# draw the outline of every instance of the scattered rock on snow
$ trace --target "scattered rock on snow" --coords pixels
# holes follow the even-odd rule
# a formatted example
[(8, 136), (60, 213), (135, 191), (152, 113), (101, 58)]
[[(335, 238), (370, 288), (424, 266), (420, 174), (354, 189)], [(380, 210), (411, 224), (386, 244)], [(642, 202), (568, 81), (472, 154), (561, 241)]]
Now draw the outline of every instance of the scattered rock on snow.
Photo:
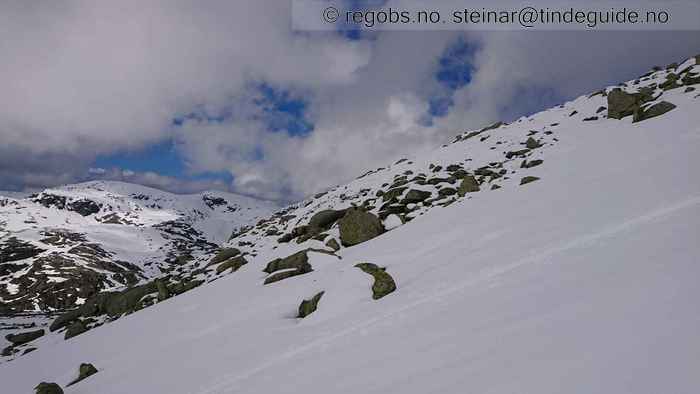
[(372, 287), (373, 293), (373, 299), (377, 300), (395, 291), (396, 289), (396, 284), (392, 277), (386, 272), (384, 268), (381, 268), (374, 264), (370, 263), (359, 263), (354, 266), (358, 268), (374, 277), (374, 283)]
[(315, 296), (308, 300), (303, 300), (298, 309), (298, 318), (303, 318), (307, 316), (316, 311), (319, 302), (325, 291), (321, 291), (315, 295)]

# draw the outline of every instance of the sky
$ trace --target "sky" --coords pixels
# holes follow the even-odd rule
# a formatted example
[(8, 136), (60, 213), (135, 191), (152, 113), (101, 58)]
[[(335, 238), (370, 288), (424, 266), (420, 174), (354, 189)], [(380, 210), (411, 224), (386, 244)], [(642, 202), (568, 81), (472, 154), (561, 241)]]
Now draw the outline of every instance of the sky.
[(217, 189), (278, 201), (295, 201), (404, 156), (436, 147), (463, 131), (542, 110), (575, 97), (641, 75), (655, 65), (665, 65), (700, 53), (700, 33), (679, 31), (483, 32), (479, 31), (301, 32), (290, 30), (290, 3), (285, 1), (74, 1), (57, 3), (52, 1), (2, 2), (0, 10), (0, 190), (32, 190), (64, 184), (99, 179), (134, 182), (178, 193)]

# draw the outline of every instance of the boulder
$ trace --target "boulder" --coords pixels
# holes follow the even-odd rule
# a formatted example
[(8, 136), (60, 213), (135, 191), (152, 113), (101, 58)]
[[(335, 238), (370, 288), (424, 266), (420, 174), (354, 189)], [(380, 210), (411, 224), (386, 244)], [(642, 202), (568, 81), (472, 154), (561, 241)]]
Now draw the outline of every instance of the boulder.
[(68, 387), (81, 381), (92, 375), (96, 374), (98, 371), (92, 364), (88, 363), (82, 363), (79, 368), (79, 374), (77, 378), (69, 383), (66, 387)]
[(309, 226), (313, 228), (322, 229), (327, 229), (331, 227), (335, 222), (344, 216), (346, 210), (324, 210), (317, 213), (312, 216), (309, 222)]
[(379, 218), (373, 214), (357, 208), (352, 208), (347, 210), (345, 216), (339, 220), (340, 239), (343, 246), (352, 246), (369, 240), (383, 233), (385, 230)]
[(410, 189), (406, 194), (404, 198), (402, 199), (401, 204), (419, 203), (431, 197), (431, 192), (414, 189)]
[(313, 271), (312, 266), (308, 263), (307, 263), (296, 269), (283, 270), (272, 274), (265, 279), (264, 283), (265, 285), (280, 281), (291, 277), (305, 274)]
[(441, 188), (438, 192), (439, 195), (444, 197), (446, 196), (450, 196), (458, 193), (458, 191), (456, 189), (448, 187), (443, 187), (445, 188)]
[(78, 321), (73, 322), (66, 330), (64, 339), (67, 340), (71, 338), (81, 334), (89, 330), (81, 320), (76, 320)]
[(463, 178), (461, 183), (457, 191), (459, 196), (464, 197), (468, 193), (477, 192), (480, 190), (478, 182), (474, 176), (467, 176)]
[(612, 119), (621, 119), (627, 116), (632, 115), (637, 112), (642, 104), (652, 99), (652, 90), (644, 90), (637, 93), (627, 93), (616, 87), (607, 97), (608, 109), (608, 117)]
[(304, 250), (293, 254), (282, 259), (278, 258), (269, 262), (263, 272), (270, 274), (276, 271), (293, 268), (298, 269), (303, 267), (308, 264), (308, 257), (307, 252), (308, 251)]
[(340, 249), (340, 245), (339, 244), (336, 240), (335, 238), (332, 238), (326, 242), (325, 245), (330, 248), (334, 250), (334, 251), (338, 251)]
[(355, 267), (359, 268), (366, 273), (372, 275), (374, 278), (374, 283), (372, 287), (373, 295), (373, 299), (377, 300), (395, 291), (396, 289), (396, 284), (392, 277), (386, 272), (384, 268), (381, 268), (374, 264), (370, 263), (360, 263), (355, 265)]
[(249, 262), (242, 256), (238, 256), (225, 261), (219, 265), (216, 269), (216, 273), (219, 274), (231, 268), (231, 272), (235, 272)]
[(535, 149), (540, 147), (541, 145), (538, 141), (531, 137), (529, 137), (526, 141), (526, 143), (525, 144), (528, 149)]
[(315, 295), (315, 296), (308, 300), (303, 300), (299, 306), (298, 311), (298, 318), (303, 318), (307, 316), (316, 311), (318, 303), (325, 292), (321, 291)]
[(156, 279), (155, 282), (158, 293), (157, 297), (158, 301), (162, 301), (170, 297), (170, 293), (165, 283), (161, 280)]
[(15, 346), (18, 346), (23, 344), (28, 343), (44, 335), (45, 331), (42, 329), (38, 329), (40, 330), (31, 331), (15, 334), (9, 334), (4, 337)]
[(676, 105), (665, 101), (657, 103), (646, 109), (641, 109), (634, 113), (633, 122), (640, 122), (658, 116), (662, 115), (676, 108)]
[(240, 254), (240, 250), (236, 248), (223, 248), (209, 261), (208, 266), (217, 264), (236, 256)]
[(533, 176), (526, 176), (521, 179), (520, 185), (524, 185), (529, 183), (534, 182), (540, 179), (540, 178)]
[(34, 388), (36, 394), (64, 394), (64, 392), (58, 384), (54, 383), (52, 383), (42, 382)]

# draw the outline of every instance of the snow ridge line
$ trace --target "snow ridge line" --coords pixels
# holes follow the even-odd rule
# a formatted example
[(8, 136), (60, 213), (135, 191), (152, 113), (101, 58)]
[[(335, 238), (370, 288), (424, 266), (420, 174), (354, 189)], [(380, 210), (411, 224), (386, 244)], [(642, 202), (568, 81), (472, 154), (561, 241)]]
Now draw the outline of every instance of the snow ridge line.
[(558, 246), (546, 248), (540, 252), (524, 258), (499, 268), (489, 270), (470, 279), (461, 282), (454, 286), (441, 290), (383, 314), (356, 324), (333, 334), (321, 337), (306, 344), (289, 350), (239, 375), (221, 379), (217, 382), (193, 394), (209, 394), (236, 391), (240, 388), (237, 383), (255, 375), (275, 365), (291, 359), (312, 349), (329, 344), (337, 339), (369, 327), (388, 318), (399, 316), (405, 312), (431, 302), (439, 301), (444, 297), (458, 292), (476, 284), (496, 277), (533, 263), (547, 263), (552, 256), (573, 249), (588, 246), (599, 240), (613, 237), (618, 234), (666, 217), (677, 212), (700, 204), (700, 196), (693, 196), (677, 202), (658, 208), (640, 216), (635, 217), (607, 227), (599, 231), (593, 232), (574, 238), (570, 241)]

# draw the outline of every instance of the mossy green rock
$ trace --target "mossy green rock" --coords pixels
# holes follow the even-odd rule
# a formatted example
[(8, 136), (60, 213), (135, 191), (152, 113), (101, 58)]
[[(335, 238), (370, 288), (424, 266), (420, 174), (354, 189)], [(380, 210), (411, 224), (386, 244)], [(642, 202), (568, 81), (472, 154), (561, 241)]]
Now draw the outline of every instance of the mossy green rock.
[(309, 222), (309, 226), (314, 228), (321, 229), (326, 229), (330, 227), (338, 220), (344, 216), (346, 210), (324, 210), (317, 213), (312, 216)]
[(308, 257), (307, 252), (308, 251), (304, 250), (293, 254), (282, 259), (278, 258), (269, 262), (263, 272), (270, 274), (276, 271), (285, 269), (296, 268), (298, 269), (309, 263), (308, 262)]
[(78, 320), (74, 322), (73, 322), (66, 330), (64, 339), (67, 340), (71, 338), (81, 334), (87, 331), (88, 331), (88, 329), (82, 321)]
[(340, 238), (342, 245), (346, 247), (356, 245), (376, 237), (384, 232), (385, 230), (379, 218), (373, 214), (357, 208), (352, 208), (347, 210), (345, 215), (339, 222)]
[(222, 262), (236, 256), (240, 254), (240, 250), (236, 248), (223, 248), (211, 259), (208, 265), (214, 265)]
[(533, 176), (526, 176), (521, 179), (520, 185), (523, 185), (534, 182), (540, 179), (540, 178)]
[(315, 295), (315, 296), (308, 300), (303, 300), (298, 309), (298, 318), (303, 318), (307, 316), (316, 311), (319, 302), (324, 293), (325, 292), (321, 291)]
[(273, 273), (265, 279), (264, 283), (265, 285), (280, 281), (288, 278), (296, 276), (305, 274), (313, 271), (312, 266), (308, 263), (307, 263), (296, 269), (285, 270)]
[(627, 116), (632, 115), (639, 110), (642, 104), (652, 99), (652, 92), (648, 90), (641, 90), (637, 93), (627, 93), (618, 88), (612, 91), (608, 96), (607, 100), (608, 106), (608, 117), (614, 119), (621, 119)]
[(55, 383), (51, 383), (43, 382), (38, 385), (34, 389), (36, 394), (64, 394), (64, 392), (58, 384)]
[(92, 364), (86, 363), (82, 363), (79, 368), (79, 375), (76, 379), (69, 383), (66, 387), (70, 386), (79, 382), (97, 373), (98, 371)]
[(664, 114), (676, 108), (676, 105), (665, 101), (663, 101), (653, 105), (647, 109), (642, 110), (638, 110), (634, 115), (633, 122), (639, 122), (659, 116)]
[(541, 145), (538, 141), (531, 137), (529, 137), (526, 141), (526, 143), (525, 144), (528, 149), (535, 149), (540, 147)]
[(459, 196), (464, 196), (468, 193), (478, 192), (480, 189), (478, 182), (474, 176), (468, 175), (463, 178), (461, 183), (457, 191)]
[(402, 199), (401, 204), (418, 203), (423, 201), (431, 197), (431, 192), (427, 191), (420, 190), (414, 189), (410, 189), (406, 194), (404, 198)]
[(15, 334), (9, 334), (4, 337), (15, 346), (21, 345), (32, 341), (44, 335), (45, 331), (42, 329), (38, 329), (40, 330), (31, 331)]
[(373, 299), (377, 300), (395, 291), (396, 289), (396, 284), (392, 277), (383, 269), (372, 263), (360, 263), (355, 265), (355, 267), (359, 268), (366, 273), (372, 275), (374, 278), (374, 283), (372, 287), (373, 295)]
[(238, 256), (233, 258), (232, 258), (225, 261), (218, 266), (215, 273), (219, 274), (231, 268), (231, 272), (235, 272), (249, 262), (242, 256)]
[(339, 244), (336, 240), (335, 238), (332, 238), (326, 242), (325, 245), (330, 248), (334, 250), (334, 251), (338, 251), (340, 249), (340, 245)]

